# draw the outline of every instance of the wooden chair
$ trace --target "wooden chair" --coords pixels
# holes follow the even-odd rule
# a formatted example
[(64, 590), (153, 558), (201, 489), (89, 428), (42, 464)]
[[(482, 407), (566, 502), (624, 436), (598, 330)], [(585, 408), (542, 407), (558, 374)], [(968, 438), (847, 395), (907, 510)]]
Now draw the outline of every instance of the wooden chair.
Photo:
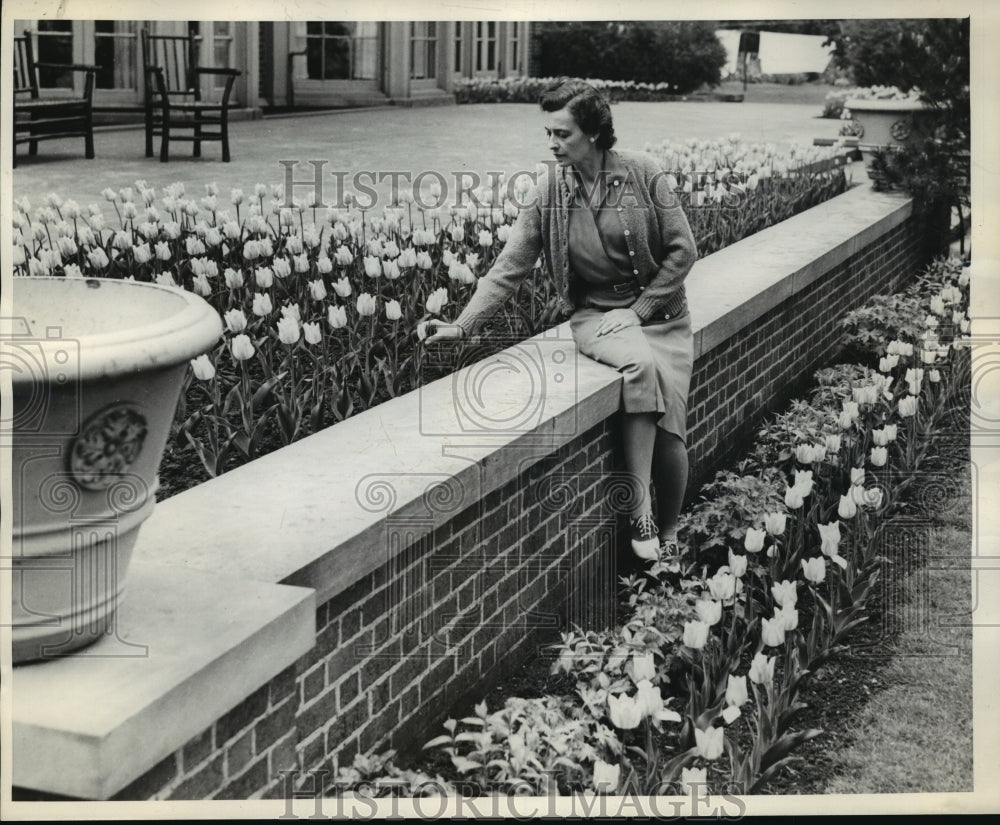
[[(228, 123), (230, 98), (235, 80), (242, 73), (238, 70), (223, 68), (203, 68), (198, 66), (195, 35), (152, 35), (145, 28), (141, 33), (144, 69), (146, 157), (153, 157), (153, 137), (161, 136), (160, 162), (168, 162), (170, 142), (174, 140), (194, 142), (193, 157), (201, 157), (201, 141), (222, 141), (222, 161), (230, 162)], [(201, 94), (201, 78), (206, 75), (226, 77), (226, 82), (219, 102), (203, 101)], [(218, 126), (218, 131), (203, 131), (206, 126)], [(190, 130), (192, 134), (177, 134), (177, 130)]]
[[(93, 142), (93, 94), (98, 66), (36, 62), (34, 58), (31, 32), (26, 30), (23, 36), (14, 38), (14, 79), (13, 83), (14, 103), (14, 140), (13, 165), (16, 166), (16, 144), (28, 143), (30, 156), (37, 155), (38, 141), (69, 137), (83, 137), (85, 142), (85, 158), (90, 159), (95, 157)], [(55, 97), (40, 97), (37, 71), (42, 68), (86, 73), (83, 95), (79, 96), (71, 92)]]

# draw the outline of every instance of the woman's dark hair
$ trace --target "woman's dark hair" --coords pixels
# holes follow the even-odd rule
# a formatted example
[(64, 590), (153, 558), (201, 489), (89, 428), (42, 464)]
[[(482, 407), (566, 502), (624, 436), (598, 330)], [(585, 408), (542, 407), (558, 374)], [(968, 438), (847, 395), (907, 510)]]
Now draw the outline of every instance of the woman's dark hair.
[(585, 134), (597, 136), (595, 147), (602, 150), (610, 149), (617, 141), (614, 131), (610, 106), (602, 94), (594, 87), (582, 80), (561, 78), (546, 89), (539, 98), (539, 104), (542, 110), (548, 112), (559, 111), (567, 106), (576, 123)]

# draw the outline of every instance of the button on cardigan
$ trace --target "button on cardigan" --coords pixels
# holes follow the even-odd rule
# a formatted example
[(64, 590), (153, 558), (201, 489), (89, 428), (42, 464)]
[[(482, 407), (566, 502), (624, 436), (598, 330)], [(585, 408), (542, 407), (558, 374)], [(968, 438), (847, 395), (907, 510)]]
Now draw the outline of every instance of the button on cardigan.
[[(608, 198), (614, 198), (641, 291), (631, 307), (643, 321), (679, 315), (686, 309), (684, 281), (697, 256), (693, 234), (676, 195), (670, 188), (667, 175), (652, 156), (642, 152), (608, 150), (611, 181), (619, 181)], [(508, 241), (487, 274), (478, 281), (474, 294), (455, 322), (471, 335), (499, 309), (523, 278), (530, 274), (540, 254), (555, 286), (560, 310), (568, 316), (577, 308), (571, 296), (568, 244), (568, 207), (575, 184), (571, 171), (550, 163), (541, 165), (535, 185), (525, 195)]]

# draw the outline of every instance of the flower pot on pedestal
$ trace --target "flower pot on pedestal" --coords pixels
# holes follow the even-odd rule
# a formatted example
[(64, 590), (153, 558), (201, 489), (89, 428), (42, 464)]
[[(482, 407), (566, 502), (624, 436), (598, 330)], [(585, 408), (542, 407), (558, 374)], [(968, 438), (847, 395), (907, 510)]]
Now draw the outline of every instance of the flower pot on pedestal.
[(19, 277), (12, 280), (13, 320), (3, 335), (0, 364), (11, 376), (13, 401), (1, 431), (12, 448), (12, 610), (14, 663), (59, 656), (113, 633), (113, 621), (140, 526), (153, 510), (160, 462), (189, 360), (212, 347), (223, 331), (219, 314), (201, 298), (184, 290), (131, 281), (51, 277)]
[(918, 100), (872, 99), (848, 98), (844, 105), (852, 117), (852, 126), (851, 133), (858, 138), (858, 147), (861, 151), (865, 163), (869, 163), (874, 152), (888, 148), (899, 148), (907, 145), (919, 134), (920, 116), (926, 107)]

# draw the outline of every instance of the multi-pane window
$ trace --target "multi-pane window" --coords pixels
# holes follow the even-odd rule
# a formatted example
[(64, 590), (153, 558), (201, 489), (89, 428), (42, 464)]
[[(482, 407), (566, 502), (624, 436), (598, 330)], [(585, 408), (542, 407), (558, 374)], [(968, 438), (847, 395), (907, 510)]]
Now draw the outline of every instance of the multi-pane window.
[[(36, 61), (42, 63), (53, 63), (70, 64), (74, 63), (72, 21), (68, 20), (39, 20), (36, 28), (35, 53)], [(43, 67), (38, 69), (38, 83), (41, 88), (73, 88), (74, 73), (70, 71)]]
[(465, 24), (459, 20), (454, 23), (454, 56), (453, 69), (454, 73), (460, 75), (464, 74), (463, 47), (463, 35)]
[(475, 25), (475, 71), (480, 72), (494, 72), (497, 67), (497, 23), (493, 21), (477, 21)]
[(522, 56), (521, 50), (523, 23), (512, 22), (510, 26), (511, 60), (510, 73), (517, 74), (521, 72), (522, 68), (521, 64)]
[(345, 80), (375, 79), (378, 50), (378, 23), (374, 21), (346, 22), (334, 21), (319, 21), (306, 23), (306, 53), (307, 75), (310, 79), (328, 80), (332, 79)]
[[(234, 25), (231, 21), (217, 21), (211, 24), (212, 30), (212, 40), (211, 44), (213, 63), (213, 68), (232, 68), (234, 35), (233, 29)], [(218, 75), (213, 77), (216, 88), (225, 88), (227, 77)]]
[(427, 21), (419, 21), (410, 23), (410, 79), (434, 79), (437, 75), (437, 30), (435, 22)]
[(95, 20), (94, 25), (94, 63), (100, 67), (96, 75), (96, 88), (101, 89), (121, 89), (132, 90), (137, 88), (137, 25), (135, 21), (119, 20)]

